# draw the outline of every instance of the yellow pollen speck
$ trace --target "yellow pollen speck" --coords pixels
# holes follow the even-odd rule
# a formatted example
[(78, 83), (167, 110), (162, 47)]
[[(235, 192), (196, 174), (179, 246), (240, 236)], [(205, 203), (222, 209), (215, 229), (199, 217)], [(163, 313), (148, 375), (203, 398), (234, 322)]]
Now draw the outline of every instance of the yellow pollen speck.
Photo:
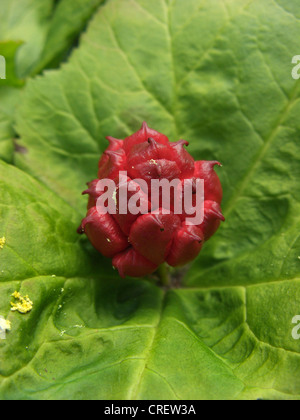
[(5, 237), (1, 237), (3, 238), (0, 238), (0, 249), (3, 249), (6, 242), (6, 238)]
[(17, 311), (22, 314), (25, 314), (31, 311), (33, 307), (33, 303), (26, 294), (26, 296), (24, 298), (19, 292), (15, 292), (11, 295), (18, 301), (16, 303), (12, 302), (11, 303), (12, 308), (10, 310), (14, 312)]
[(151, 158), (150, 163), (157, 165), (157, 161), (153, 159), (152, 160)]

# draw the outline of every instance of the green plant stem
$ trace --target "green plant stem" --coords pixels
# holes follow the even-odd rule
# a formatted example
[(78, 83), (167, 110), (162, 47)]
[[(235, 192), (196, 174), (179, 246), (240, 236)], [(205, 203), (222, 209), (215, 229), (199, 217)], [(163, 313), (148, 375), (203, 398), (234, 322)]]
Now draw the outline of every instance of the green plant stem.
[(169, 286), (171, 281), (170, 276), (169, 268), (168, 268), (167, 264), (163, 263), (158, 269), (157, 272), (160, 279), (160, 281), (161, 285), (165, 286)]

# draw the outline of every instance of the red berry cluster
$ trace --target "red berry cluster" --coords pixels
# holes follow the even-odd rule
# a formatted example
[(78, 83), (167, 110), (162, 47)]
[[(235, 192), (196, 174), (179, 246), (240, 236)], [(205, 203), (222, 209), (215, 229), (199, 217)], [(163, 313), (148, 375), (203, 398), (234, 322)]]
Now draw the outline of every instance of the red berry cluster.
[[(109, 146), (100, 159), (99, 166), (98, 178), (87, 185), (90, 187), (82, 194), (89, 194), (88, 212), (79, 229), (78, 233), (85, 233), (94, 247), (103, 255), (112, 259), (113, 266), (118, 269), (121, 276), (141, 277), (153, 273), (162, 263), (166, 262), (173, 267), (183, 266), (197, 257), (205, 241), (209, 239), (217, 230), (223, 217), (220, 205), (222, 200), (222, 189), (220, 181), (214, 169), (214, 165), (221, 165), (216, 161), (195, 161), (185, 148), (188, 142), (182, 140), (175, 143), (170, 142), (166, 136), (148, 127), (144, 122), (142, 128), (137, 132), (123, 140), (108, 137)], [(152, 179), (166, 179), (170, 181), (178, 178), (183, 185), (185, 179), (193, 183), (197, 179), (204, 179), (204, 221), (199, 225), (190, 225), (186, 223), (187, 214), (176, 214), (172, 211), (168, 214), (164, 214), (160, 201), (154, 209), (151, 200), (151, 183)], [(118, 210), (120, 182), (119, 173), (127, 171), (127, 177), (121, 181), (124, 189), (124, 184), (131, 182), (131, 187), (128, 191), (128, 200), (135, 194), (139, 194), (139, 199), (148, 206), (148, 213), (144, 214), (121, 214)], [(97, 201), (103, 192), (99, 192), (97, 185), (101, 179), (110, 179), (115, 181), (114, 199), (116, 203), (116, 214), (102, 213), (97, 210)], [(144, 179), (149, 187), (148, 194), (143, 191), (139, 184), (132, 180)]]

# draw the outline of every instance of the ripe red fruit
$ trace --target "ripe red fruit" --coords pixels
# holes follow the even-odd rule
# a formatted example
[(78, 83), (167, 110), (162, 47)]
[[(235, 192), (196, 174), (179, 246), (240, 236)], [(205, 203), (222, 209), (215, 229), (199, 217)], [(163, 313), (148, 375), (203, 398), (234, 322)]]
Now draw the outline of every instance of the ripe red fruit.
[[(118, 269), (121, 276), (141, 277), (153, 273), (162, 263), (166, 262), (173, 267), (183, 266), (196, 258), (201, 250), (204, 242), (210, 238), (219, 227), (221, 221), (225, 220), (221, 212), (222, 190), (221, 183), (214, 169), (215, 165), (221, 165), (216, 161), (195, 161), (185, 148), (189, 143), (182, 140), (172, 144), (166, 136), (148, 127), (144, 122), (142, 128), (137, 132), (123, 140), (107, 137), (109, 141), (109, 146), (100, 159), (99, 165), (98, 178), (88, 184), (88, 188), (83, 194), (89, 194), (87, 217), (83, 221), (77, 232), (86, 234), (94, 247), (103, 255), (112, 259), (113, 266)], [(198, 178), (204, 180), (204, 219), (200, 225), (189, 225), (186, 219), (192, 215), (182, 214), (175, 214), (174, 203), (174, 198), (170, 200), (171, 206), (170, 214), (166, 214), (162, 206), (162, 193), (153, 209), (151, 183), (153, 179), (171, 181), (176, 179), (180, 181), (179, 190), (183, 192), (183, 186), (186, 179), (193, 186)], [(98, 210), (97, 200), (105, 193), (98, 188), (99, 181), (104, 179), (115, 181), (115, 188), (111, 197), (116, 205), (116, 212), (102, 214)], [(121, 205), (120, 194), (124, 191), (124, 187), (127, 191), (128, 208), (131, 199), (135, 196), (138, 200), (138, 208), (144, 208), (144, 211), (128, 212), (124, 214), (120, 209)], [(149, 191), (144, 191), (142, 185), (131, 180), (143, 179)], [(194, 206), (196, 202), (193, 195), (192, 200)], [(127, 175), (119, 175), (125, 171)]]

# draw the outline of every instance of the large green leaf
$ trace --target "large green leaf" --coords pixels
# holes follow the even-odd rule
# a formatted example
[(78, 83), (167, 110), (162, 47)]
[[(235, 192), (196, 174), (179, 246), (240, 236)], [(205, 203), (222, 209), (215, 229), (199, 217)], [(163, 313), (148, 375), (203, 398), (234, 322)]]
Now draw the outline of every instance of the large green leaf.
[[(3, 271), (0, 286), (0, 315), (7, 315), (13, 326), (5, 342), (0, 342), (0, 398), (171, 399), (300, 399), (300, 364), (299, 341), (292, 339), (293, 319), (298, 313), (300, 303), (299, 182), (300, 86), (291, 76), (291, 60), (297, 50), (300, 31), (300, 7), (298, 1), (244, 0), (152, 0), (109, 0), (96, 14), (78, 49), (59, 71), (52, 71), (28, 83), (20, 109), (17, 129), (27, 153), (17, 157), (17, 163), (29, 176), (4, 164), (2, 181), (5, 193), (2, 199), (6, 230), (0, 232), (7, 240), (0, 254)], [(190, 150), (196, 159), (219, 159), (224, 165), (219, 171), (224, 188), (224, 209), (227, 220), (188, 271), (182, 288), (164, 291), (143, 280), (119, 280), (108, 262), (75, 238), (76, 227), (84, 213), (85, 201), (79, 195), (85, 183), (95, 177), (100, 153), (105, 147), (105, 135), (121, 137), (139, 128), (142, 120), (176, 140), (184, 138), (190, 141)], [(28, 314), (9, 313), (11, 293), (19, 289), (34, 301), (33, 311)], [(38, 229), (29, 230), (37, 219)]]

